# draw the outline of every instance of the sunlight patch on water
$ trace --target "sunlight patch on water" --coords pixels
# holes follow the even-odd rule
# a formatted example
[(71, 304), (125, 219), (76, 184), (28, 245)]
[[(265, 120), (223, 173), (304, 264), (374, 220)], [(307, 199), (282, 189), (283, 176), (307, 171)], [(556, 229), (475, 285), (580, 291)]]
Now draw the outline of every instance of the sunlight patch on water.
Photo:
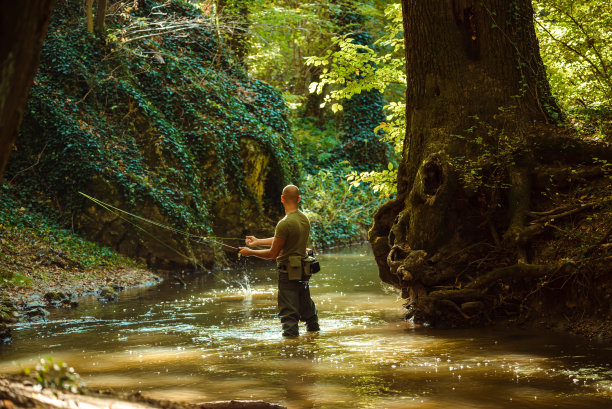
[(247, 301), (255, 299), (260, 300), (269, 300), (274, 301), (276, 298), (276, 288), (266, 287), (268, 288), (230, 289), (217, 290), (207, 293), (208, 297), (202, 297), (198, 299), (204, 303), (204, 304), (209, 303), (229, 301)]
[(132, 385), (136, 382), (140, 386), (145, 386), (148, 388), (163, 388), (182, 387), (191, 377), (183, 375), (178, 375), (170, 377), (166, 376), (161, 376), (166, 374), (164, 369), (146, 374), (140, 374), (136, 381), (133, 376), (129, 376), (114, 374), (105, 374), (89, 373), (84, 379), (88, 385), (94, 384), (103, 389), (107, 388), (118, 391), (128, 390), (128, 385)]

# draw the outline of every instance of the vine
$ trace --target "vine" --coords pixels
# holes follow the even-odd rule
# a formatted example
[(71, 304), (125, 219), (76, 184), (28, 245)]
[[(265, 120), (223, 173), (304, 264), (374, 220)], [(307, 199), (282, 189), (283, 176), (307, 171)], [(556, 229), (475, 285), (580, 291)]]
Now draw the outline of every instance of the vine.
[[(295, 145), (286, 119), (287, 109), (280, 93), (265, 83), (248, 77), (240, 67), (233, 67), (228, 49), (219, 49), (215, 24), (196, 7), (188, 2), (175, 0), (166, 2), (146, 2), (135, 8), (124, 6), (109, 16), (107, 43), (92, 41), (86, 28), (68, 3), (58, 4), (42, 51), (40, 69), (32, 89), (16, 151), (6, 174), (32, 195), (55, 204), (69, 218), (71, 214), (80, 212), (86, 204), (76, 192), (91, 189), (94, 176), (117, 186), (122, 197), (135, 208), (144, 201), (151, 202), (177, 226), (210, 232), (214, 224), (214, 203), (229, 195), (240, 201), (250, 199), (262, 211), (264, 206), (245, 182), (245, 171), (241, 156), (241, 141), (252, 140), (271, 158), (269, 165), (281, 183), (297, 180), (300, 170), (295, 154)], [(42, 146), (46, 147), (37, 164), (24, 173), (39, 153)]]

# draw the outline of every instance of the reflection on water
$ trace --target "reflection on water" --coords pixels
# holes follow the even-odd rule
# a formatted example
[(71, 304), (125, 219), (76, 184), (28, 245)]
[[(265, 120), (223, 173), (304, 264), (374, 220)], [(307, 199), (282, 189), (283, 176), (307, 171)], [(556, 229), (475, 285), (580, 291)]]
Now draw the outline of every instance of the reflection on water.
[(321, 333), (305, 333), (296, 339), (282, 339), (276, 312), (275, 272), (271, 265), (207, 274), (193, 274), (183, 277), (185, 286), (170, 280), (156, 287), (125, 291), (117, 303), (103, 304), (87, 298), (75, 310), (54, 310), (50, 322), (15, 328), (13, 343), (0, 349), (0, 372), (16, 372), (20, 366), (32, 367), (41, 356), (49, 355), (73, 365), (89, 386), (127, 391), (140, 391), (150, 397), (198, 402), (230, 399), (260, 399), (280, 403), (292, 408), (542, 408), (555, 407), (578, 408), (608, 408), (612, 402), (612, 352), (609, 345), (594, 345), (573, 337), (519, 330), (503, 332), (488, 329), (443, 331), (414, 327), (402, 320), (402, 302), (393, 291), (380, 283), (375, 265), (368, 247), (358, 246), (320, 256), (324, 270), (313, 278), (311, 291), (320, 313)]

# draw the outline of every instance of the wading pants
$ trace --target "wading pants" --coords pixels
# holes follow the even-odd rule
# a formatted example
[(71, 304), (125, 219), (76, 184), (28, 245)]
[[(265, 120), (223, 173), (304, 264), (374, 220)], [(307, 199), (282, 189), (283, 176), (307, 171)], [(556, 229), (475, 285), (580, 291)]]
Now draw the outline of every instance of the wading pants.
[(281, 321), (283, 332), (283, 336), (299, 336), (298, 321), (304, 321), (308, 331), (319, 331), (317, 311), (314, 303), (311, 298), (308, 280), (303, 281), (289, 280), (287, 273), (279, 272), (278, 291), (278, 300), (279, 316)]

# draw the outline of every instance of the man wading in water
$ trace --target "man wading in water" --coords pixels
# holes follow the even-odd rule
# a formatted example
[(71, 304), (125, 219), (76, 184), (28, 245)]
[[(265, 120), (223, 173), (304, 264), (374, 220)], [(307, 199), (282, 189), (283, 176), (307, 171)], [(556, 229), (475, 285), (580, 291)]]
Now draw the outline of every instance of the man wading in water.
[(309, 220), (298, 208), (298, 204), (301, 198), (299, 190), (295, 185), (288, 185), (283, 190), (281, 198), (285, 211), (285, 217), (278, 222), (273, 238), (259, 239), (253, 236), (246, 236), (246, 246), (269, 246), (269, 248), (257, 250), (246, 247), (240, 247), (240, 254), (244, 256), (254, 256), (266, 259), (276, 259), (279, 272), (278, 277), (278, 308), (283, 330), (283, 336), (294, 337), (299, 335), (298, 324), (300, 320), (305, 322), (307, 331), (319, 331), (317, 311), (309, 291), (309, 275), (303, 275), (302, 259), (306, 257), (306, 248), (309, 240), (310, 226)]

